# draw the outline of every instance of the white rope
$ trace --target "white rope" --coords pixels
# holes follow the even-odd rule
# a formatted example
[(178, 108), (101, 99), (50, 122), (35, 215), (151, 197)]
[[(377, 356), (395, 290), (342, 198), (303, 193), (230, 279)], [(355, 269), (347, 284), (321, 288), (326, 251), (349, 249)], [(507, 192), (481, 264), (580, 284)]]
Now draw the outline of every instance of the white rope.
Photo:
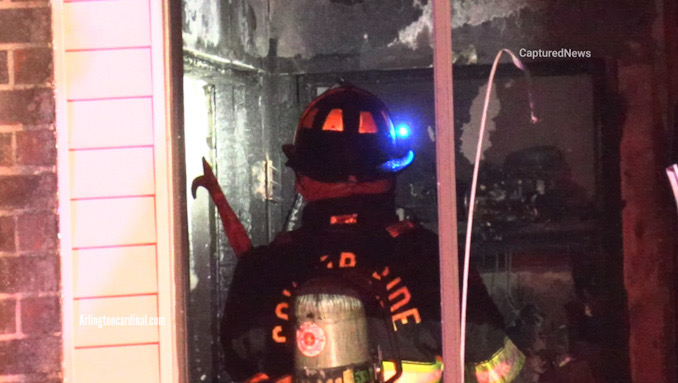
[(467, 296), (472, 230), (479, 166), (482, 153), (482, 146), (486, 125), (487, 114), (492, 87), (497, 67), (502, 54), (506, 51), (511, 57), (514, 65), (525, 73), (528, 84), (528, 96), (532, 123), (539, 122), (534, 113), (534, 105), (532, 96), (529, 72), (515, 54), (511, 51), (507, 49), (502, 49), (498, 53), (495, 59), (489, 76), (488, 83), (481, 120), (476, 153), (470, 194), (466, 232), (462, 286), (461, 323), (461, 337), (460, 352), (461, 360), (462, 382), (464, 379), (464, 370), (465, 356)]

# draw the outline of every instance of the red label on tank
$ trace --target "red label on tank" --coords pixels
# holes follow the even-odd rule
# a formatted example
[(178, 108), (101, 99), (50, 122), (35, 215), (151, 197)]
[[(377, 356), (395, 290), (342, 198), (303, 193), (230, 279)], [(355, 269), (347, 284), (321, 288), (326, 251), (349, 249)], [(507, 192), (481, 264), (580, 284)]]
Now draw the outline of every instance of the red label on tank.
[(320, 326), (313, 322), (307, 321), (300, 325), (296, 333), (297, 346), (302, 354), (308, 357), (314, 357), (320, 354), (326, 345), (326, 338), (324, 330)]

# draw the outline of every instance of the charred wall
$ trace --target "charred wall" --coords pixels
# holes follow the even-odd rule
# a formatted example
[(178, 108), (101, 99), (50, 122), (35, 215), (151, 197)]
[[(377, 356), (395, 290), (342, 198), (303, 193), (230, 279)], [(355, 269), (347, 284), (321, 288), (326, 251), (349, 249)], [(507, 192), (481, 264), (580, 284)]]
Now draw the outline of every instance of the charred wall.
[[(270, 41), (277, 58), (276, 72), (295, 72), (300, 73), (363, 70), (377, 70), (430, 67), (432, 63), (432, 2), (425, 0), (369, 1), (288, 1), (277, 1), (270, 9)], [(477, 64), (490, 63), (499, 49), (508, 48), (517, 52), (521, 49), (558, 49), (562, 48), (590, 50), (593, 57), (612, 57), (622, 61), (651, 63), (658, 47), (651, 34), (656, 27), (657, 13), (653, 4), (638, 0), (621, 3), (607, 0), (590, 2), (514, 0), (497, 3), (485, 0), (465, 1), (453, 1), (453, 46), (456, 63)]]
[(231, 1), (199, 0), (182, 0), (183, 17), (182, 32), (184, 45), (184, 49), (193, 52), (197, 52), (207, 55), (212, 59), (222, 63), (226, 62), (246, 69), (261, 68), (264, 64), (261, 58), (267, 56), (268, 46), (269, 5), (267, 0), (237, 0)]

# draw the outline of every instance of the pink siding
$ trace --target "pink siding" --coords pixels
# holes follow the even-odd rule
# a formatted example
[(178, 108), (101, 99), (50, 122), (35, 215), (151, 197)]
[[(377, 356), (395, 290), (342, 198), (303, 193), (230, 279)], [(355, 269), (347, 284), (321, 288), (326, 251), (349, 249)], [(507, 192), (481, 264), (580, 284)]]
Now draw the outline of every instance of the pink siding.
[[(157, 367), (159, 363), (158, 354), (158, 345), (144, 345), (121, 347), (113, 347), (78, 349), (74, 353), (74, 382), (119, 383), (139, 383), (156, 382), (160, 381)], [(134, 375), (128, 372), (134, 370)]]
[(91, 321), (103, 316), (119, 318), (163, 317), (170, 322), (173, 281), (168, 265), (172, 265), (170, 222), (168, 202), (171, 198), (166, 174), (171, 164), (166, 160), (165, 92), (162, 0), (113, 0), (79, 1), (58, 0), (55, 10), (55, 48), (57, 97), (58, 133), (62, 138), (59, 149), (60, 177), (68, 176), (60, 185), (62, 209), (61, 236), (67, 248), (62, 248), (65, 304), (64, 325), (65, 377), (74, 382), (145, 382), (176, 381), (172, 364), (176, 358), (170, 325), (92, 325)]
[(128, 196), (151, 195), (155, 192), (153, 151), (153, 147), (140, 147), (136, 148), (126, 148), (95, 150), (75, 150), (70, 153), (71, 165), (71, 199), (88, 198), (96, 198), (112, 196)]
[[(66, 39), (65, 50), (86, 49), (98, 49), (114, 47), (129, 47), (150, 46), (151, 42), (149, 23), (149, 2), (144, 0), (119, 0), (117, 1), (88, 1), (65, 3), (64, 8), (64, 20), (66, 27), (65, 33)], [(125, 21), (116, 28), (110, 27), (119, 23)]]
[[(119, 247), (73, 250), (74, 278), (74, 298), (104, 296), (114, 296), (157, 293), (156, 256), (156, 245), (139, 245)], [(91, 271), (100, 269), (106, 270), (105, 275)]]
[(85, 347), (102, 346), (143, 344), (158, 342), (158, 325), (110, 325), (99, 327), (92, 322), (88, 322), (88, 318), (99, 317), (104, 315), (108, 317), (137, 319), (147, 316), (157, 316), (157, 294), (149, 295), (113, 297), (96, 299), (92, 298), (75, 300), (74, 309), (74, 336), (76, 349)]
[(152, 95), (151, 61), (149, 48), (126, 48), (124, 49), (81, 51), (66, 52), (65, 58), (66, 80), (66, 96), (68, 100), (124, 98)]
[[(155, 201), (153, 197), (133, 197), (131, 198), (107, 198), (88, 200), (76, 200), (71, 203), (71, 238), (73, 248), (77, 249), (99, 247), (106, 247), (126, 245), (149, 244), (155, 243), (156, 239), (155, 220)], [(106, 272), (102, 268), (101, 272)]]
[(138, 146), (153, 145), (152, 97), (142, 97), (144, 98), (110, 99), (87, 101), (72, 101), (67, 104), (69, 143), (70, 149)]

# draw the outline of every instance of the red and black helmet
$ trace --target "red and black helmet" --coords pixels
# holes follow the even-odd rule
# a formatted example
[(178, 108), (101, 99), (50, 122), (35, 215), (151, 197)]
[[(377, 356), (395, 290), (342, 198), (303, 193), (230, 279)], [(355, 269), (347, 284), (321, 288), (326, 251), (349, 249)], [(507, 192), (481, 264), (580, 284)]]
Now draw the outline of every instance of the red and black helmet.
[(414, 152), (400, 142), (386, 106), (373, 94), (351, 85), (344, 85), (327, 91), (311, 102), (304, 111), (296, 132), (294, 145), (283, 145), (283, 150), (288, 159), (286, 165), (307, 176), (322, 182), (343, 182), (352, 178), (361, 181), (366, 181), (386, 178), (406, 168), (414, 159)]

